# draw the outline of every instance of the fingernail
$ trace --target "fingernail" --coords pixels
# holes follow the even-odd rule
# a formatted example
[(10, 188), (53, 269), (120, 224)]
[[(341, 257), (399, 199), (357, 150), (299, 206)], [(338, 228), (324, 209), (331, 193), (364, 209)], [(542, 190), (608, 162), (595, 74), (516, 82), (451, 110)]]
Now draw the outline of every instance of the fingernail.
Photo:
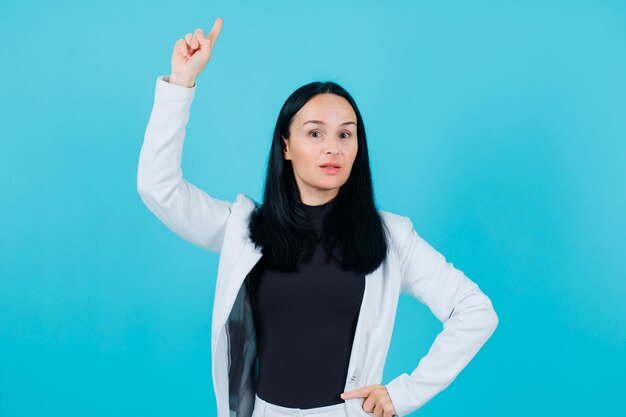
[(342, 399), (345, 399), (345, 395), (343, 393), (340, 395)]

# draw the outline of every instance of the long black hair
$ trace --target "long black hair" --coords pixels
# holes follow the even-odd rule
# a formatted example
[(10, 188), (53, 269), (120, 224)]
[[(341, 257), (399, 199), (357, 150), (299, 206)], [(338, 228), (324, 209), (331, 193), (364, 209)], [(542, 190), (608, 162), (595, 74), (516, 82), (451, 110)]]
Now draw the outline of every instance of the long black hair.
[[(318, 240), (327, 254), (327, 260), (333, 258), (346, 270), (351, 270), (358, 274), (367, 274), (377, 269), (386, 256), (388, 246), (384, 231), (384, 223), (375, 205), (365, 129), (359, 109), (350, 94), (338, 84), (329, 81), (309, 83), (295, 90), (288, 98), (280, 110), (273, 136), (268, 162), (263, 204), (257, 205), (250, 218), (248, 235), (256, 247), (261, 249), (266, 263), (270, 268), (286, 271), (294, 271), (299, 260), (309, 259)], [(331, 93), (345, 98), (351, 105), (357, 117), (357, 131), (358, 149), (348, 180), (340, 188), (324, 219), (320, 236), (302, 208), (291, 161), (283, 158), (284, 143), (281, 137), (290, 138), (289, 129), (294, 116), (314, 95)]]

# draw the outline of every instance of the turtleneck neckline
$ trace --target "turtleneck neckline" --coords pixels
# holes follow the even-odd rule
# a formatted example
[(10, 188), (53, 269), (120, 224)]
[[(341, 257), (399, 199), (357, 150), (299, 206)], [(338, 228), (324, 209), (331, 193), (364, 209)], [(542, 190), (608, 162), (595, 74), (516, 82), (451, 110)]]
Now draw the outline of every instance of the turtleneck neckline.
[(322, 226), (323, 220), (329, 211), (330, 211), (331, 207), (336, 200), (336, 195), (334, 198), (323, 204), (314, 206), (305, 204), (299, 201), (299, 204), (318, 230), (319, 231)]
[(332, 199), (325, 203), (318, 205), (308, 205), (300, 201), (299, 204), (306, 209), (312, 211), (320, 211), (326, 208), (331, 206), (336, 200), (337, 196), (336, 196), (332, 198)]

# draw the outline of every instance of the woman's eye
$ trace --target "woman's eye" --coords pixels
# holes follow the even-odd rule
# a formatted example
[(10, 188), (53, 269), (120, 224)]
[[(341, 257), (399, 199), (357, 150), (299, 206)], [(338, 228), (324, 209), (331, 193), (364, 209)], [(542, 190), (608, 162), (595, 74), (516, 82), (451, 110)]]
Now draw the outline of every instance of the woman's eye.
[[(319, 138), (321, 134), (319, 131), (312, 131), (308, 134), (314, 137)], [(351, 133), (349, 132), (344, 132), (341, 134), (342, 139), (347, 139), (351, 137)]]

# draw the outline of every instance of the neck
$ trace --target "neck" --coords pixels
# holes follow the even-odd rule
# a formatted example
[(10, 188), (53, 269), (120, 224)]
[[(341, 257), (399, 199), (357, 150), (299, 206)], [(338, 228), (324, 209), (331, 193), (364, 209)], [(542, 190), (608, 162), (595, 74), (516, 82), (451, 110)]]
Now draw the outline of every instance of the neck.
[(312, 196), (308, 195), (304, 195), (300, 194), (300, 201), (303, 205), (310, 206), (318, 206), (326, 204), (332, 201), (336, 198), (338, 194), (338, 192), (336, 189), (335, 192), (331, 194), (319, 195)]

